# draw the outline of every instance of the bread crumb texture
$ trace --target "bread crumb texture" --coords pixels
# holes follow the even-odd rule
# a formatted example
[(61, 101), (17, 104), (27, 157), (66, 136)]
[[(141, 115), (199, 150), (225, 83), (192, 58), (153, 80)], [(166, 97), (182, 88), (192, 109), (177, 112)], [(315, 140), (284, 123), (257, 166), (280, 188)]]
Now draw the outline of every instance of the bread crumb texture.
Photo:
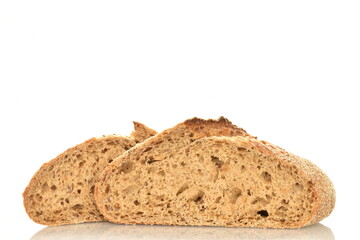
[[(46, 225), (53, 225), (70, 224), (83, 222), (104, 221), (103, 215), (99, 213), (95, 204), (93, 195), (96, 182), (102, 170), (118, 156), (136, 145), (140, 140), (135, 137), (125, 137), (113, 135), (97, 138), (93, 138), (66, 151), (40, 168), (33, 177), (23, 194), (25, 209), (31, 219), (38, 223)], [(142, 126), (135, 135), (140, 136), (142, 140), (155, 135), (156, 132), (139, 123), (137, 124)]]
[(95, 199), (99, 210), (110, 222), (129, 224), (197, 225), (206, 226), (213, 226), (277, 228), (298, 228), (316, 223), (329, 215), (334, 208), (335, 200), (335, 192), (331, 181), (319, 168), (309, 161), (287, 152), (283, 149), (267, 142), (259, 140), (221, 116), (219, 120), (206, 120), (195, 118), (186, 121), (153, 137), (131, 149), (117, 158), (103, 171), (95, 189)]

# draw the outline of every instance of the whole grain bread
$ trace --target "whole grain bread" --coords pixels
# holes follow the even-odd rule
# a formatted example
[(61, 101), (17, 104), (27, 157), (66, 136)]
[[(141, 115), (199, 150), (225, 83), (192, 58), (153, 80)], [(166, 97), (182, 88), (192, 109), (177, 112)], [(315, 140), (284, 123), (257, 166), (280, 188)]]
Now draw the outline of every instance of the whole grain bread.
[(156, 134), (157, 132), (140, 123), (134, 122), (134, 131), (130, 137), (125, 137), (114, 135), (105, 136), (97, 138), (92, 138), (81, 144), (67, 150), (49, 162), (44, 164), (35, 174), (28, 185), (23, 194), (25, 208), (27, 213), (32, 220), (38, 223), (46, 225), (55, 225), (70, 224), (84, 222), (103, 221), (105, 220), (96, 208), (93, 195), (94, 189), (94, 185), (101, 171), (116, 157), (120, 155), (142, 141)]
[(95, 188), (95, 201), (100, 212), (111, 222), (130, 224), (152, 224), (255, 227), (268, 228), (298, 228), (316, 223), (329, 215), (334, 208), (335, 200), (335, 193), (333, 185), (329, 179), (319, 168), (309, 161), (292, 154), (277, 146), (253, 137), (224, 118), (216, 120), (205, 120), (194, 118), (177, 125), (138, 145), (117, 158), (103, 171)]

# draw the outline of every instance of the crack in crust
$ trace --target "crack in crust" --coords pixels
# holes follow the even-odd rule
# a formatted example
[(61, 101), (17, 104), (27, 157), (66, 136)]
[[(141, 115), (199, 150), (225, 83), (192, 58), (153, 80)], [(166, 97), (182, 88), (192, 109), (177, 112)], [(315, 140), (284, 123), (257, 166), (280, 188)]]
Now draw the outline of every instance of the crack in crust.
[[(240, 128), (233, 124), (232, 123), (231, 121), (226, 118), (222, 116), (221, 116), (217, 119), (203, 119), (195, 117), (187, 120), (180, 124), (183, 124), (196, 132), (208, 132), (204, 130), (204, 128), (209, 129), (213, 128), (214, 129), (210, 132), (222, 132), (226, 131), (227, 133), (223, 135), (230, 136), (239, 136), (255, 138), (256, 140), (256, 137), (252, 136), (245, 131), (244, 129)], [(216, 134), (210, 134), (210, 136), (214, 135), (218, 135)]]

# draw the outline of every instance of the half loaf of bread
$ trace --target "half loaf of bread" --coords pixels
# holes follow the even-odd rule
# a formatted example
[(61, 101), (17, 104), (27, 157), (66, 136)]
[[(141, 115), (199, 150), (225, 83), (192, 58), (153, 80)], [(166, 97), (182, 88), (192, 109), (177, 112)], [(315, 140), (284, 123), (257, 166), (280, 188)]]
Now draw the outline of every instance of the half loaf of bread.
[(177, 125), (138, 145), (116, 159), (103, 171), (95, 188), (95, 200), (99, 210), (109, 221), (117, 223), (134, 224), (194, 225), (213, 226), (229, 226), (275, 228), (297, 228), (316, 223), (329, 215), (334, 208), (335, 200), (335, 192), (331, 181), (319, 168), (309, 161), (287, 152), (279, 147), (251, 136), (224, 118), (216, 120), (205, 120), (194, 118)]
[(156, 134), (157, 132), (140, 123), (134, 122), (134, 131), (129, 138), (115, 135), (104, 136), (99, 138), (92, 138), (81, 144), (69, 149), (41, 167), (35, 174), (28, 185), (23, 194), (25, 209), (31, 219), (38, 223), (46, 225), (58, 225), (85, 222), (101, 221), (105, 220), (96, 208), (93, 195), (95, 182), (96, 182), (101, 171), (116, 157), (120, 155), (140, 142)]

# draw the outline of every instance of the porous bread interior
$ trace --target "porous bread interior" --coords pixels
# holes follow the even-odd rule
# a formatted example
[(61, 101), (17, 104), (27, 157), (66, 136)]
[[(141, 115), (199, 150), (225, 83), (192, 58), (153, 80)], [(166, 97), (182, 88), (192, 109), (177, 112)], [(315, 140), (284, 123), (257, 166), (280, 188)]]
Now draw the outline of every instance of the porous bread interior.
[(43, 165), (43, 166), (35, 175), (24, 193), (24, 204), (28, 214), (34, 221), (41, 224), (50, 225), (96, 221), (103, 221), (104, 219), (97, 209), (93, 200), (94, 185), (100, 173), (113, 159), (121, 154), (135, 145), (135, 141), (126, 137), (116, 136), (107, 136), (100, 138), (93, 138), (65, 152), (52, 161)]
[(297, 166), (291, 166), (281, 162), (273, 156), (263, 154), (245, 143), (251, 140), (240, 137), (228, 138), (205, 138), (198, 140), (194, 138), (194, 132), (187, 129), (169, 134), (163, 134), (161, 140), (139, 146), (123, 155), (106, 169), (102, 179), (97, 186), (96, 200), (99, 208), (108, 220), (119, 223), (186, 225), (229, 226), (287, 228), (295, 228), (303, 226), (311, 217), (314, 198), (312, 183), (306, 180), (298, 171)]
[(99, 138), (93, 138), (68, 150), (49, 162), (44, 164), (35, 174), (28, 185), (23, 194), (25, 208), (30, 218), (38, 223), (46, 225), (53, 225), (70, 224), (82, 222), (104, 221), (104, 217), (98, 211), (94, 201), (94, 186), (102, 170), (117, 157), (138, 143), (156, 134), (155, 130), (149, 128), (142, 123), (134, 122), (134, 130), (129, 138), (115, 135), (104, 136)]

